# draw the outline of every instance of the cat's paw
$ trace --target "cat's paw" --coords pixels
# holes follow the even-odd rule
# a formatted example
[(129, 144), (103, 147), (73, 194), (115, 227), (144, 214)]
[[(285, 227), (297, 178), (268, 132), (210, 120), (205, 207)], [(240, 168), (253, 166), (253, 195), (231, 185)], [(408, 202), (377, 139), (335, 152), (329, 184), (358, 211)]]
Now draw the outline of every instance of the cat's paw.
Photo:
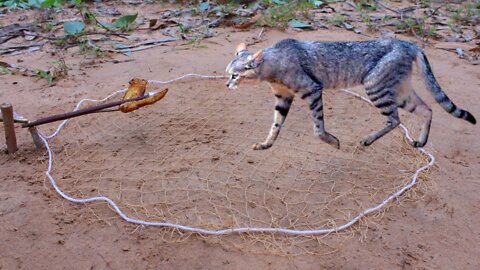
[(270, 148), (273, 145), (271, 144), (261, 143), (257, 143), (255, 144), (251, 147), (255, 150), (262, 150)]
[(364, 138), (360, 141), (360, 143), (362, 146), (367, 146), (371, 145), (373, 141), (368, 137)]
[(333, 135), (329, 133), (325, 132), (324, 133), (318, 134), (316, 135), (320, 137), (319, 138), (333, 147), (337, 149), (340, 149), (340, 141)]
[(329, 144), (335, 148), (338, 149), (340, 149), (340, 144), (339, 140), (335, 138), (337, 140), (335, 140), (330, 143)]
[(424, 147), (426, 143), (423, 143), (419, 141), (414, 141), (410, 143), (413, 147), (418, 148)]

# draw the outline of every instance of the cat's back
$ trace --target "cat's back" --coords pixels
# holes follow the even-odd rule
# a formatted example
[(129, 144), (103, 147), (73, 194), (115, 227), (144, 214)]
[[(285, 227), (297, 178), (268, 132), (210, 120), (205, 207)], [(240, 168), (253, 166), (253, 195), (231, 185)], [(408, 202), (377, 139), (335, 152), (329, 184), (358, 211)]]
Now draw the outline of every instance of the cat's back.
[(389, 52), (396, 51), (408, 58), (413, 58), (417, 50), (416, 44), (407, 41), (396, 39), (380, 39), (364, 41), (302, 41), (294, 39), (285, 39), (278, 42), (265, 50), (265, 54), (270, 61), (285, 64), (290, 62), (290, 65), (304, 63), (309, 63), (313, 65), (321, 63), (325, 67), (341, 65), (373, 65)]
[(332, 53), (333, 52), (364, 51), (387, 50), (391, 50), (394, 48), (406, 48), (417, 47), (413, 42), (391, 38), (385, 38), (373, 40), (361, 41), (316, 41), (300, 40), (289, 38), (280, 41), (267, 49), (278, 52), (281, 51), (317, 51), (319, 50)]

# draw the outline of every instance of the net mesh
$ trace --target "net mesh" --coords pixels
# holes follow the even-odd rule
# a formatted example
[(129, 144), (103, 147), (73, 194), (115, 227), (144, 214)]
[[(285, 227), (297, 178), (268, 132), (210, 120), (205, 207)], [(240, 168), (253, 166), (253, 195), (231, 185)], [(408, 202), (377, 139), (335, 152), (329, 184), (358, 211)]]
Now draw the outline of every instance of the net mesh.
[[(335, 227), (347, 222), (367, 208), (374, 206), (409, 182), (416, 169), (427, 162), (427, 158), (406, 143), (399, 128), (368, 147), (358, 146), (361, 137), (381, 127), (384, 120), (377, 110), (359, 99), (340, 92), (327, 92), (324, 96), (326, 129), (341, 140), (341, 150), (337, 150), (315, 138), (307, 106), (300, 100), (295, 101), (279, 137), (271, 150), (254, 151), (251, 146), (265, 138), (271, 125), (273, 113), (273, 98), (266, 85), (252, 85), (233, 92), (224, 90), (223, 81), (190, 81), (171, 84), (169, 94), (156, 105), (129, 114), (115, 113), (99, 113), (72, 119), (57, 139), (50, 144), (56, 154), (53, 175), (63, 192), (78, 197), (105, 196), (113, 199), (128, 216), (151, 221), (165, 221), (208, 229), (220, 229), (242, 227), (268, 227), (304, 230)], [(334, 235), (290, 236), (266, 233), (251, 233), (222, 236), (202, 236), (210, 241), (251, 251), (267, 251), (279, 254), (326, 253), (333, 251), (348, 237), (376, 222), (375, 216), (361, 219), (360, 224)], [(88, 206), (98, 218), (107, 222), (118, 218), (113, 212), (102, 211), (103, 203), (95, 203)], [(166, 241), (181, 241), (191, 235), (164, 228), (159, 231)]]

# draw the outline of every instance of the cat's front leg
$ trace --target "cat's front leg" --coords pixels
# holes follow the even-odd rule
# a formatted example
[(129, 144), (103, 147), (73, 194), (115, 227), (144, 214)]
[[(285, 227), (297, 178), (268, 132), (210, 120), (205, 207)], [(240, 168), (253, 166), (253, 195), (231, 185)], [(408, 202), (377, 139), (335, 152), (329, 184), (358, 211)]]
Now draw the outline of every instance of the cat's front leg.
[(278, 136), (281, 128), (284, 122), (289, 111), (291, 105), (293, 101), (293, 95), (286, 93), (287, 92), (281, 93), (275, 92), (276, 104), (275, 102), (274, 120), (269, 133), (265, 141), (263, 142), (254, 144), (253, 147), (254, 150), (260, 150), (267, 149), (271, 147)]

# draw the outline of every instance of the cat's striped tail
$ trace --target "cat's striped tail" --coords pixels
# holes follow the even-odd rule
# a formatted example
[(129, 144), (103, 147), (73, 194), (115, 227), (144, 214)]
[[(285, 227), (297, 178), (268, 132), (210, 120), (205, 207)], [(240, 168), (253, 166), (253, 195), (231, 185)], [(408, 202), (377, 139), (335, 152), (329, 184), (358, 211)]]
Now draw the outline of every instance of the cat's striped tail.
[(416, 59), (417, 64), (425, 81), (426, 87), (433, 95), (435, 99), (441, 106), (444, 109), (449, 113), (458, 118), (463, 119), (473, 124), (476, 124), (476, 120), (474, 116), (469, 112), (465, 110), (458, 108), (449, 98), (441, 88), (434, 76), (430, 65), (428, 60), (426, 56), (420, 48), (418, 48)]

